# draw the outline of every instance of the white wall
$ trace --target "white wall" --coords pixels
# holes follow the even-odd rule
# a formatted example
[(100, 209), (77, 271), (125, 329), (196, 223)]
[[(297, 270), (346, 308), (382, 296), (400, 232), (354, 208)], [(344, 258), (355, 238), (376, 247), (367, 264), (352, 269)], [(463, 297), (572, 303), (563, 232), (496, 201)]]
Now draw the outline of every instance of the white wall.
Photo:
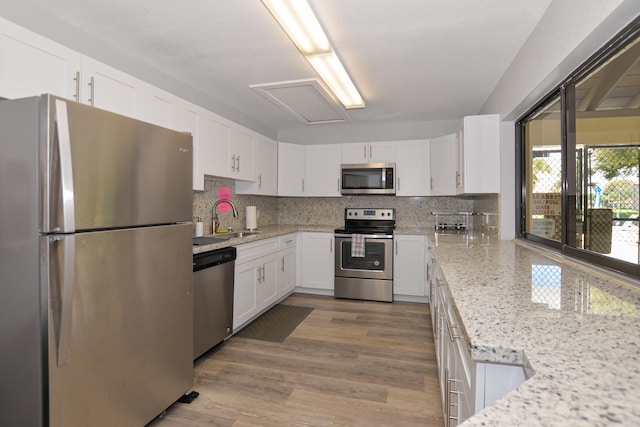
[(503, 76), (479, 113), (499, 113), (504, 122), (501, 131), (501, 198), (500, 203), (501, 239), (512, 239), (515, 234), (515, 133), (514, 122), (616, 34), (640, 14), (640, 0), (553, 0), (541, 20)]

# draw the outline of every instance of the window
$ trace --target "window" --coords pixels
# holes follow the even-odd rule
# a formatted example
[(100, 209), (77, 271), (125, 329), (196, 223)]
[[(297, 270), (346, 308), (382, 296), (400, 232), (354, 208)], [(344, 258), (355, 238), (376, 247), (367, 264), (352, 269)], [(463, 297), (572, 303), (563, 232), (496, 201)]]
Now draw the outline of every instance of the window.
[(640, 230), (638, 217), (640, 197), (640, 23), (638, 19), (634, 24), (624, 31), (605, 49), (593, 57), (518, 122), (519, 206), (520, 216), (518, 236), (556, 248), (569, 255), (635, 276), (640, 276)]

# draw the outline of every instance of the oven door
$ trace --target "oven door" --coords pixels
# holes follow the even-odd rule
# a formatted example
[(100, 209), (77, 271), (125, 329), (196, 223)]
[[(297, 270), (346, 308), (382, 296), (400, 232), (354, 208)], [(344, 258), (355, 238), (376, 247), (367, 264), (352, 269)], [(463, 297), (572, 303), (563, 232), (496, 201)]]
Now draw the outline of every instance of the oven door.
[(353, 257), (351, 248), (352, 238), (350, 234), (336, 234), (335, 239), (335, 276), (338, 277), (392, 280), (393, 276), (393, 236), (389, 235), (365, 235), (365, 253), (364, 257)]

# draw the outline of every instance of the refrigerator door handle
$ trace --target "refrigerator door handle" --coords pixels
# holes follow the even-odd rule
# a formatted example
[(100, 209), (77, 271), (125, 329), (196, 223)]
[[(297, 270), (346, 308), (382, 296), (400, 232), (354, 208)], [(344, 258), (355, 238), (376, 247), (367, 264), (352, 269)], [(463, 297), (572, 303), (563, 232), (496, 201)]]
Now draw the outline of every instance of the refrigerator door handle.
[(57, 366), (60, 367), (69, 363), (71, 350), (73, 321), (73, 301), (74, 279), (75, 253), (75, 236), (71, 235), (51, 237), (56, 240), (63, 245), (63, 256), (61, 277), (57, 278), (57, 282), (59, 286), (60, 303), (59, 307), (59, 324), (57, 350)]
[(71, 145), (67, 112), (67, 105), (65, 101), (58, 99), (54, 101), (56, 106), (55, 110), (56, 132), (57, 132), (60, 169), (60, 180), (62, 195), (62, 211), (63, 219), (62, 230), (55, 230), (64, 233), (71, 233), (75, 232), (75, 217), (74, 194), (73, 175)]

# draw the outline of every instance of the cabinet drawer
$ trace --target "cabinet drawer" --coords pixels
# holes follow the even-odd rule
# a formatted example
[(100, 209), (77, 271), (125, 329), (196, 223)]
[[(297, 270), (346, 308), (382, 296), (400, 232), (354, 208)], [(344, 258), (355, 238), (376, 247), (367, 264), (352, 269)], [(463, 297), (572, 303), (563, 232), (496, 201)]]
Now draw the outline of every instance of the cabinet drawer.
[(290, 234), (284, 235), (279, 237), (279, 249), (282, 250), (290, 248), (295, 248), (296, 246), (296, 239), (297, 241), (296, 233), (292, 233)]
[(241, 264), (278, 251), (279, 238), (275, 237), (273, 238), (265, 239), (236, 246), (237, 252), (236, 265)]

